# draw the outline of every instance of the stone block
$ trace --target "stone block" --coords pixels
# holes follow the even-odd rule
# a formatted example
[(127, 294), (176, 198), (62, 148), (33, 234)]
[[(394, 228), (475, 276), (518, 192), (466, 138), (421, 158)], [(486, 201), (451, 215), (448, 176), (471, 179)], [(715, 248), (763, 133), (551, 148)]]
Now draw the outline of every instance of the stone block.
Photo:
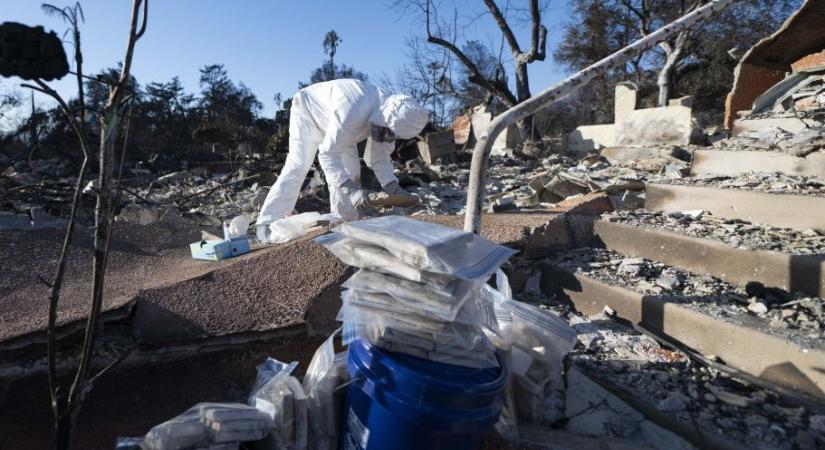
[(433, 164), (438, 158), (456, 153), (456, 148), (452, 131), (448, 131), (436, 132), (430, 133), (426, 135), (424, 141), (418, 142), (417, 146), (422, 159), (429, 164)]
[(615, 91), (615, 98), (614, 115), (617, 121), (621, 120), (620, 118), (624, 117), (631, 112), (636, 110), (637, 106), (637, 94), (638, 88), (633, 82), (624, 82), (617, 85)]
[(689, 145), (694, 131), (694, 124), (691, 107), (679, 106), (671, 106), (636, 110), (629, 113), (616, 124), (615, 136), (616, 146), (676, 145)]
[(590, 125), (578, 127), (568, 135), (566, 145), (568, 151), (580, 153), (585, 153), (605, 147), (611, 147), (615, 145), (615, 124), (604, 124), (602, 125)]
[(574, 244), (574, 238), (571, 233), (567, 223), (566, 219), (562, 214), (551, 219), (547, 224), (534, 228), (529, 232), (524, 245), (524, 255), (529, 259), (543, 258), (553, 254), (553, 253), (566, 251), (572, 249)]

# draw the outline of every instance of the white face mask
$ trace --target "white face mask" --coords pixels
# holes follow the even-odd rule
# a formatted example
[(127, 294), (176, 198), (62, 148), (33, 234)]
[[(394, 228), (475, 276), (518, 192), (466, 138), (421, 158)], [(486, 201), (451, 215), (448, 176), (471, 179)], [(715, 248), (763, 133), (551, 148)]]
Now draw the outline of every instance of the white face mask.
[(379, 142), (391, 143), (395, 141), (395, 135), (392, 130), (387, 127), (382, 126), (370, 123), (370, 135), (373, 140)]

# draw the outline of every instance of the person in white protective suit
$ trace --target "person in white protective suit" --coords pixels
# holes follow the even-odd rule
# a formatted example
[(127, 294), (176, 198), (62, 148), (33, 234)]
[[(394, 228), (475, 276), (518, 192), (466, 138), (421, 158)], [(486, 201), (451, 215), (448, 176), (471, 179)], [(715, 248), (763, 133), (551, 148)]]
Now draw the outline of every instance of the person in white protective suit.
[(422, 131), (429, 119), (429, 113), (410, 97), (403, 95), (389, 95), (370, 83), (351, 79), (341, 79), (314, 84), (298, 91), (292, 99), (289, 129), (289, 152), (284, 166), (263, 203), (257, 222), (258, 227), (292, 214), (303, 183), (313, 163), (316, 152), (330, 192), (331, 211), (346, 220), (356, 220), (359, 216), (358, 210), (367, 205), (367, 195), (360, 185), (360, 164), (357, 143), (367, 138), (365, 162), (373, 171), (386, 192), (392, 194), (405, 194), (394, 174), (390, 155), (394, 149), (394, 139), (410, 139)]

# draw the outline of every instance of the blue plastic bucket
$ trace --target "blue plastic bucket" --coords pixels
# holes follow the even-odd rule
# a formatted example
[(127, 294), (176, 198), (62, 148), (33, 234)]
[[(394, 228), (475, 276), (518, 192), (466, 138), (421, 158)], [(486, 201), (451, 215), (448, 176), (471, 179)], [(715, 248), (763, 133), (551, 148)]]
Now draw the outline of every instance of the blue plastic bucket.
[(349, 344), (347, 366), (353, 380), (348, 389), (341, 445), (341, 449), (373, 450), (386, 449), (398, 450), (477, 449), (486, 433), (490, 430), (498, 419), (503, 402), (507, 371), (499, 357), (499, 367), (476, 369), (435, 362), (403, 354), (385, 351), (359, 339)]

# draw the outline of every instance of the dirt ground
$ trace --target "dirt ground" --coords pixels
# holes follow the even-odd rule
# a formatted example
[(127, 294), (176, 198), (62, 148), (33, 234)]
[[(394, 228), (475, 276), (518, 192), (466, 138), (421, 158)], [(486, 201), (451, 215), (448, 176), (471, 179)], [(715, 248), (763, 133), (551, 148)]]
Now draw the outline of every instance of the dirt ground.
[[(267, 356), (300, 362), (299, 373), (304, 371), (323, 335), (336, 327), (334, 317), (340, 307), (340, 284), (353, 272), (308, 237), (255, 251), (250, 254), (217, 263), (191, 260), (187, 244), (199, 238), (196, 232), (174, 223), (162, 223), (151, 226), (120, 226), (120, 239), (114, 249), (107, 279), (107, 308), (134, 301), (134, 311), (128, 321), (145, 355), (152, 345), (164, 350), (186, 343), (204, 343), (238, 335), (261, 336), (260, 340), (208, 353), (191, 351), (178, 360), (146, 363), (128, 360), (98, 381), (79, 417), (73, 449), (111, 449), (117, 436), (140, 436), (152, 426), (174, 416), (200, 401), (242, 401), (254, 379), (255, 367)], [(46, 287), (36, 281), (37, 275), (48, 277), (56, 262), (61, 234), (53, 231), (5, 232), (0, 241), (0, 268), (15, 274), (0, 281), (0, 341), (44, 328)], [(48, 448), (51, 440), (50, 419), (45, 376), (41, 374), (13, 380), (0, 380), (0, 450)], [(61, 317), (63, 324), (83, 316), (88, 295), (84, 288), (91, 276), (83, 270), (89, 266), (91, 242), (86, 236), (79, 237), (80, 250), (73, 253)], [(485, 217), (484, 236), (508, 245), (519, 242), (530, 228), (547, 222), (548, 215), (515, 214)], [(267, 331), (305, 326), (316, 337), (265, 337)], [(425, 220), (461, 228), (463, 217), (426, 217)]]
[[(302, 374), (322, 339), (318, 337), (299, 341), (284, 342), (280, 339), (264, 340), (237, 348), (211, 353), (195, 354), (184, 360), (136, 366), (127, 363), (102, 377), (91, 392), (79, 416), (72, 445), (75, 450), (112, 450), (117, 436), (139, 436), (144, 434), (154, 425), (177, 415), (199, 402), (243, 402), (255, 379), (255, 367), (269, 355), (285, 361), (299, 361), (298, 372)], [(0, 450), (41, 450), (49, 448), (51, 440), (50, 417), (46, 377), (42, 375), (15, 381), (9, 384), (0, 381)]]
[[(302, 322), (308, 310), (308, 302), (334, 285), (340, 285), (347, 268), (324, 249), (307, 238), (278, 246), (267, 247), (239, 257), (217, 262), (192, 260), (187, 245), (199, 238), (199, 230), (165, 223), (150, 226), (126, 225), (118, 227), (106, 276), (104, 311), (111, 311), (135, 302), (134, 327), (144, 340), (160, 341), (221, 335), (244, 331), (259, 331)], [(0, 278), (0, 343), (44, 330), (47, 322), (47, 288), (37, 277), (49, 279), (56, 265), (62, 238), (58, 229), (26, 232), (7, 231), (0, 233), (0, 271), (9, 275)], [(67, 324), (86, 316), (90, 293), (92, 245), (90, 237), (79, 233), (77, 248), (72, 249), (59, 311), (59, 324)]]

